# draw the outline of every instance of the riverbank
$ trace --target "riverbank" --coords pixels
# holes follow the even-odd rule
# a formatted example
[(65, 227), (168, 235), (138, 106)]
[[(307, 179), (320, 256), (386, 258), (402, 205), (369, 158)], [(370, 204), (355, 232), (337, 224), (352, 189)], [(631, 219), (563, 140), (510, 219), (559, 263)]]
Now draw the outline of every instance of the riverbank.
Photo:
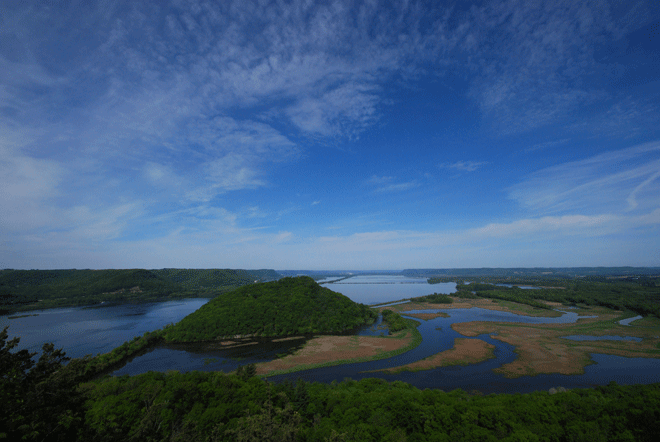
[(407, 319), (408, 328), (389, 336), (318, 336), (305, 343), (302, 348), (291, 354), (271, 361), (255, 364), (258, 376), (272, 376), (315, 368), (384, 359), (392, 357), (417, 347), (422, 341), (422, 336), (416, 328), (419, 322)]
[[(538, 308), (509, 301), (498, 300), (482, 298), (474, 299), (468, 299), (452, 297), (454, 303), (448, 304), (437, 304), (426, 302), (420, 302), (412, 301), (400, 304), (377, 307), (379, 311), (387, 309), (400, 313), (415, 310), (441, 310), (460, 309), (479, 308), (514, 313), (520, 315), (538, 317), (559, 317), (563, 314), (557, 311)], [(549, 305), (555, 307), (554, 303), (546, 302)]]
[(454, 348), (438, 353), (418, 361), (389, 369), (377, 370), (372, 372), (381, 372), (395, 374), (405, 371), (410, 371), (412, 372), (433, 369), (439, 367), (457, 365), (467, 365), (482, 362), (486, 360), (495, 358), (494, 352), (495, 346), (479, 339), (456, 338), (454, 342)]
[[(579, 375), (584, 373), (584, 367), (593, 363), (590, 355), (595, 353), (627, 357), (660, 358), (660, 335), (659, 330), (660, 320), (643, 323), (637, 326), (622, 326), (617, 323), (625, 314), (601, 307), (579, 309), (580, 314), (597, 315), (597, 318), (584, 318), (573, 324), (527, 324), (503, 322), (466, 322), (453, 324), (451, 328), (465, 337), (474, 337), (487, 333), (493, 338), (514, 346), (518, 356), (516, 360), (495, 369), (494, 372), (500, 373), (509, 378), (547, 374)], [(640, 343), (624, 340), (577, 341), (564, 338), (573, 335), (636, 337), (641, 339)]]

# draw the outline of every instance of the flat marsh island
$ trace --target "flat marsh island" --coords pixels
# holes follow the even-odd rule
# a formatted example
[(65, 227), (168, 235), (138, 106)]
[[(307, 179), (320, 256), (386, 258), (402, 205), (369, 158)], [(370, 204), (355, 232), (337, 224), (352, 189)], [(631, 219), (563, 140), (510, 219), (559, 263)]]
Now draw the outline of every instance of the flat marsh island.
[(389, 336), (376, 337), (368, 336), (320, 336), (312, 338), (300, 349), (292, 354), (270, 361), (256, 364), (257, 374), (268, 376), (319, 367), (387, 358), (408, 350), (418, 345), (421, 339), (417, 330), (413, 328), (409, 328)]
[[(387, 309), (402, 313), (413, 310), (440, 310), (459, 309), (480, 308), (507, 312), (525, 316), (544, 317), (560, 317), (562, 313), (552, 310), (537, 308), (527, 305), (509, 301), (497, 300), (484, 298), (474, 299), (460, 299), (454, 298), (453, 304), (437, 304), (425, 302), (411, 302), (382, 307), (380, 309)], [(448, 315), (442, 311), (436, 313), (406, 314), (423, 319), (432, 319), (435, 317), (447, 317)], [(561, 304), (546, 302), (549, 306), (561, 306)], [(436, 315), (432, 317), (422, 317), (431, 314)]]
[[(623, 318), (622, 312), (608, 309), (604, 307), (591, 307), (575, 310), (582, 315), (597, 315), (597, 317), (580, 319), (575, 324), (528, 324), (505, 322), (465, 322), (452, 324), (452, 329), (464, 336), (472, 337), (487, 333), (493, 338), (515, 346), (515, 351), (518, 355), (517, 359), (493, 370), (509, 378), (546, 373), (555, 373), (567, 375), (583, 374), (585, 366), (593, 363), (590, 354), (595, 353), (629, 357), (660, 358), (660, 318), (646, 318), (641, 322), (627, 326), (618, 325), (618, 321)], [(624, 340), (576, 341), (564, 338), (572, 335), (636, 337), (643, 339), (639, 342)]]
[(426, 370), (444, 366), (457, 365), (465, 365), (472, 364), (495, 358), (494, 352), (495, 346), (479, 339), (456, 338), (454, 342), (454, 348), (440, 352), (418, 361), (400, 366), (382, 370), (377, 370), (389, 373), (396, 373), (404, 371), (415, 371)]

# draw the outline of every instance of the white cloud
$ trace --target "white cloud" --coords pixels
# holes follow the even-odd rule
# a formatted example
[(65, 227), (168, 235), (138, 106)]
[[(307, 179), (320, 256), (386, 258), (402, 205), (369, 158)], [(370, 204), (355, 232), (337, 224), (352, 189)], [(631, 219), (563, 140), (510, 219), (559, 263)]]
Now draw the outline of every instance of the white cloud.
[(61, 223), (54, 216), (50, 200), (60, 195), (59, 187), (67, 172), (57, 162), (45, 159), (37, 159), (14, 153), (7, 149), (2, 149), (3, 158), (0, 162), (0, 204), (0, 229), (5, 232), (22, 231), (49, 225), (54, 222), (57, 224)]
[(660, 171), (660, 143), (654, 142), (625, 149), (605, 153), (582, 160), (567, 163), (543, 169), (531, 174), (509, 189), (509, 198), (516, 200), (524, 207), (537, 213), (577, 210), (584, 213), (611, 211), (615, 213), (636, 209), (647, 210), (657, 208), (660, 191), (660, 183), (658, 179)]
[(419, 186), (420, 184), (415, 180), (404, 182), (395, 182), (395, 177), (389, 176), (380, 176), (374, 175), (366, 181), (366, 184), (375, 186), (374, 191), (378, 193), (398, 192), (408, 190)]
[(441, 168), (452, 168), (460, 171), (464, 171), (471, 172), (475, 171), (488, 162), (463, 161), (459, 161), (454, 163), (443, 163), (438, 166)]
[(415, 181), (409, 181), (411, 182), (395, 183), (379, 187), (376, 190), (376, 192), (396, 192), (408, 190), (419, 186), (419, 183)]
[(598, 69), (593, 53), (593, 46), (606, 36), (617, 32), (616, 27), (609, 14), (609, 8), (600, 2), (581, 2), (561, 1), (549, 3), (521, 2), (513, 0), (502, 2), (491, 2), (471, 10), (474, 41), (471, 59), (478, 74), (472, 85), (471, 96), (475, 98), (483, 113), (501, 133), (512, 133), (524, 131), (564, 120), (582, 105), (603, 97), (603, 93), (593, 86), (576, 81)]

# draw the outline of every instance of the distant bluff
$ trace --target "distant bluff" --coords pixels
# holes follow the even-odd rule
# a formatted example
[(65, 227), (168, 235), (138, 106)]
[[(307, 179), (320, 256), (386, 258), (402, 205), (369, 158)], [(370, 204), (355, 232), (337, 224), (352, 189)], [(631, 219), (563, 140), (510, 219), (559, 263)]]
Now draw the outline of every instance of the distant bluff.
[(179, 323), (164, 330), (165, 340), (171, 342), (207, 341), (237, 337), (277, 337), (310, 334), (334, 334), (348, 331), (362, 325), (372, 323), (377, 316), (376, 312), (362, 304), (355, 303), (347, 297), (319, 285), (309, 276), (283, 278), (277, 281), (247, 285), (214, 298), (195, 312), (182, 319)]

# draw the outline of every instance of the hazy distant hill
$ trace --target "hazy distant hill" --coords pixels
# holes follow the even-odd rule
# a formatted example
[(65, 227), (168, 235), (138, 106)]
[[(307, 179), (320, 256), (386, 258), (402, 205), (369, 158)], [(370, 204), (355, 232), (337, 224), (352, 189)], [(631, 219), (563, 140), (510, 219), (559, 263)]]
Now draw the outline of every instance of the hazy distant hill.
[(266, 281), (280, 278), (279, 274), (272, 270), (191, 269), (164, 269), (156, 270), (134, 269), (110, 270), (15, 270), (0, 270), (0, 313), (4, 313), (23, 310), (69, 306), (92, 305), (102, 303), (119, 303), (157, 301), (198, 296), (213, 296), (240, 286), (258, 281)]
[(400, 272), (407, 276), (425, 277), (442, 276), (456, 276), (460, 277), (477, 276), (508, 277), (538, 277), (549, 278), (558, 277), (563, 278), (568, 277), (607, 276), (639, 276), (660, 275), (660, 267), (565, 267), (563, 268), (469, 268), (447, 269), (407, 269)]
[(307, 334), (329, 334), (343, 332), (373, 321), (377, 314), (366, 306), (354, 302), (347, 297), (319, 285), (312, 278), (303, 276), (295, 278), (287, 277), (277, 281), (244, 286), (215, 298), (165, 331), (165, 340), (177, 342), (206, 341), (236, 336), (285, 336)]
[(265, 282), (279, 279), (282, 276), (273, 270), (249, 270), (217, 269), (180, 269), (166, 268), (168, 269), (152, 270), (153, 273), (180, 284), (186, 289), (213, 289), (243, 285), (258, 282)]

